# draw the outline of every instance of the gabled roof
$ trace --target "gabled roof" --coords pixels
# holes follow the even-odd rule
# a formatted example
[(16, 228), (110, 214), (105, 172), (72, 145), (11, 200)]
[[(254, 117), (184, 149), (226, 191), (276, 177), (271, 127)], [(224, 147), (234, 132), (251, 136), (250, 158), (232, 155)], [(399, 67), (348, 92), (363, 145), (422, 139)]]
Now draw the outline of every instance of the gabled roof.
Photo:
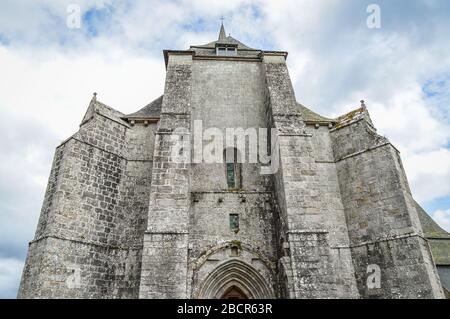
[(159, 118), (160, 116), (163, 98), (163, 94), (161, 96), (150, 103), (138, 111), (127, 115), (123, 116), (124, 119), (142, 119), (155, 118)]
[(96, 113), (100, 114), (117, 122), (124, 123), (125, 123), (123, 119), (124, 114), (109, 106), (97, 100), (97, 93), (94, 93), (87, 110), (80, 125), (82, 125), (91, 119), (94, 115)]
[(232, 45), (236, 45), (238, 50), (245, 50), (260, 51), (255, 49), (251, 48), (239, 41), (229, 35), (230, 36), (226, 36), (225, 30), (223, 25), (222, 23), (220, 30), (218, 40), (202, 45), (195, 45), (191, 46), (191, 49), (194, 48), (215, 49), (216, 45), (217, 44)]
[(336, 127), (338, 128), (346, 126), (363, 118), (375, 129), (364, 101), (365, 100), (361, 100), (361, 105), (359, 108), (352, 111), (337, 118), (336, 119), (337, 124)]

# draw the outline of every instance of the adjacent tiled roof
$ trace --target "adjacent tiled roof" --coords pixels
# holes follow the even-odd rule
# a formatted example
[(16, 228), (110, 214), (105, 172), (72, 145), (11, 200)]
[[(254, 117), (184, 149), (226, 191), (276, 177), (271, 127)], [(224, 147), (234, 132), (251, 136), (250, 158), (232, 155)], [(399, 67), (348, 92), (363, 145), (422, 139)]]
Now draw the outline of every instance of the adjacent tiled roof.
[(297, 102), (297, 104), (300, 109), (303, 119), (305, 122), (318, 123), (333, 123), (336, 121), (335, 120), (324, 117), (314, 112), (308, 108), (301, 104)]
[(129, 119), (139, 119), (154, 118), (158, 118), (160, 117), (161, 109), (162, 105), (163, 95), (158, 98), (147, 105), (138, 111), (134, 113), (126, 115), (122, 118)]
[(424, 233), (427, 238), (445, 238), (450, 239), (450, 234), (441, 228), (425, 211), (417, 202), (416, 205), (416, 209), (417, 209)]
[(425, 237), (428, 239), (434, 260), (437, 265), (450, 265), (450, 234), (444, 230), (432, 219), (418, 203), (416, 203), (416, 207)]

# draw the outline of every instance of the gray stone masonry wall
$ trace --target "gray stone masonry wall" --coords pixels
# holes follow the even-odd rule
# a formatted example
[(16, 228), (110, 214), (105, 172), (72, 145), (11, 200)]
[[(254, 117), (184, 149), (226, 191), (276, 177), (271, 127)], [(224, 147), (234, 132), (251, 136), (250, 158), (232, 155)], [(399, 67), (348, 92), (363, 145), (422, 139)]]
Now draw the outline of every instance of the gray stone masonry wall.
[[(28, 252), (19, 289), (18, 296), (19, 298), (38, 297), (43, 286), (46, 278), (40, 275), (45, 274), (42, 270), (41, 272), (43, 255), (46, 245), (46, 240), (41, 240), (43, 241), (31, 243)], [(52, 219), (49, 217), (53, 215), (52, 208), (58, 201), (58, 196), (56, 192), (58, 188), (58, 180), (60, 175), (61, 167), (64, 151), (64, 144), (56, 149), (49, 178), (41, 212), (38, 223), (35, 238), (41, 238), (44, 234), (48, 233), (52, 226)]]
[[(274, 295), (278, 284), (274, 278), (277, 252), (276, 248), (273, 200), (269, 175), (260, 175), (260, 163), (249, 163), (249, 142), (247, 138), (245, 152), (240, 154), (244, 159), (241, 172), (241, 184), (235, 189), (229, 189), (227, 185), (225, 164), (195, 163), (191, 165), (191, 188), (192, 198), (189, 216), (189, 254), (188, 289), (191, 298), (207, 298), (211, 296), (202, 295), (207, 276), (223, 265), (225, 270), (228, 264), (237, 259), (258, 270), (262, 274), (265, 287)], [(220, 130), (225, 138), (226, 128), (256, 129), (265, 128), (264, 82), (260, 62), (224, 61), (214, 61), (194, 60), (192, 80), (192, 126), (195, 120), (201, 120), (203, 129), (216, 128)], [(236, 233), (230, 227), (230, 214), (238, 214), (240, 229)], [(238, 251), (234, 254), (230, 249), (234, 245)], [(208, 142), (204, 141), (203, 146)]]
[[(359, 293), (364, 298), (441, 298), (443, 294), (427, 243), (424, 238), (418, 217), (397, 150), (390, 145), (386, 139), (377, 135), (371, 124), (364, 118), (343, 127), (332, 130), (331, 134), (342, 199), (343, 200)], [(367, 267), (374, 264), (381, 268), (381, 288), (369, 290), (366, 283), (368, 275)]]
[(348, 237), (344, 214), (339, 192), (336, 170), (331, 158), (327, 157), (326, 151), (318, 157), (314, 149), (329, 147), (330, 143), (326, 144), (318, 143), (307, 130), (295, 102), (295, 98), (284, 57), (268, 55), (263, 58), (267, 88), (267, 107), (269, 111), (268, 119), (270, 124), (277, 128), (281, 162), (280, 170), (274, 177), (275, 193), (281, 207), (286, 235), (285, 239), (289, 245), (292, 276), (293, 283), (287, 283), (291, 290), (290, 295), (296, 298), (320, 298), (357, 297), (356, 285), (349, 250), (339, 248), (348, 245)]
[[(223, 132), (224, 137), (227, 128), (241, 129), (255, 128), (256, 130), (266, 127), (264, 97), (264, 83), (261, 73), (261, 63), (255, 62), (223, 61), (212, 61), (194, 60), (193, 66), (192, 103), (192, 115), (191, 126), (195, 120), (202, 120), (203, 131), (209, 128), (216, 128)], [(191, 167), (191, 176), (192, 180), (191, 191), (214, 191), (227, 189), (225, 168), (223, 164), (194, 163)], [(259, 191), (267, 191), (270, 187), (270, 178), (260, 174), (260, 165), (256, 163), (248, 163), (249, 148), (247, 139), (245, 154), (240, 154), (246, 159), (242, 166), (242, 188), (246, 190)], [(208, 145), (206, 141), (202, 145)]]
[(143, 143), (151, 150), (151, 125), (145, 129), (133, 129), (119, 119), (121, 114), (93, 100), (78, 132), (57, 148), (39, 223), (35, 238), (31, 244), (19, 292), (18, 298), (137, 298), (138, 292), (143, 234), (145, 228), (151, 172), (151, 157), (141, 151), (138, 159), (133, 148)]
[(177, 143), (171, 135), (176, 128), (185, 128), (187, 133), (178, 135), (190, 144), (190, 115), (192, 71), (192, 55), (170, 55), (167, 68), (166, 81), (161, 116), (156, 135), (152, 182), (150, 198), (150, 206), (148, 214), (148, 225), (144, 240), (140, 293), (140, 298), (187, 298), (187, 270), (188, 230), (188, 215), (191, 197), (189, 191), (189, 163), (178, 163), (172, 148)]
[[(274, 296), (278, 285), (274, 278), (276, 267), (276, 249), (275, 224), (273, 216), (272, 194), (268, 192), (253, 192), (249, 191), (229, 192), (216, 192), (193, 193), (193, 200), (190, 213), (189, 238), (189, 274), (193, 281), (189, 283), (193, 298), (202, 286), (206, 275), (210, 274), (215, 268), (233, 259), (247, 255), (251, 255), (249, 264), (253, 267), (260, 270), (267, 286)], [(229, 217), (230, 213), (239, 215), (239, 231), (233, 231), (230, 227)], [(230, 248), (235, 245), (239, 252), (234, 256)], [(215, 254), (221, 250), (225, 251), (220, 254)]]

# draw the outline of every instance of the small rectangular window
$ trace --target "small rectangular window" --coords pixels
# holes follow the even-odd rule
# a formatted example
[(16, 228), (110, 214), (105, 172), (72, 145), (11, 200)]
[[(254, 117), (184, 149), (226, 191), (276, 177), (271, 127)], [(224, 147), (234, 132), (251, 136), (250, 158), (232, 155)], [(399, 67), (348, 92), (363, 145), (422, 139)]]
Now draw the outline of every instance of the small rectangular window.
[(227, 48), (227, 55), (234, 56), (232, 55), (236, 55), (236, 48), (232, 47), (231, 48)]
[(216, 53), (217, 55), (221, 55), (223, 56), (227, 54), (226, 52), (226, 48), (224, 47), (219, 47), (216, 49)]
[(230, 229), (235, 232), (237, 233), (239, 230), (239, 215), (237, 214), (230, 214)]
[(227, 47), (223, 46), (225, 47), (217, 47), (216, 51), (217, 55), (229, 56), (236, 55), (237, 53), (237, 49), (234, 47)]

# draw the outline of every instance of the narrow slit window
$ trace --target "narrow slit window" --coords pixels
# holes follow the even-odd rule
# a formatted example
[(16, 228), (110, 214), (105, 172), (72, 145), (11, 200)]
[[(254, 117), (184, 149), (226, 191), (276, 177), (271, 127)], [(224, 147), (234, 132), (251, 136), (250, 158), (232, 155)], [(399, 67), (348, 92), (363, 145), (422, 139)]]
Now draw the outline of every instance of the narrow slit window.
[(237, 233), (239, 230), (239, 215), (237, 214), (230, 214), (230, 228), (233, 232)]
[(226, 184), (229, 190), (238, 190), (242, 188), (242, 166), (240, 156), (238, 150), (235, 148), (225, 148), (224, 151), (224, 169)]
[(236, 187), (235, 178), (235, 167), (234, 163), (226, 163), (227, 177), (227, 184), (229, 188), (234, 188)]

